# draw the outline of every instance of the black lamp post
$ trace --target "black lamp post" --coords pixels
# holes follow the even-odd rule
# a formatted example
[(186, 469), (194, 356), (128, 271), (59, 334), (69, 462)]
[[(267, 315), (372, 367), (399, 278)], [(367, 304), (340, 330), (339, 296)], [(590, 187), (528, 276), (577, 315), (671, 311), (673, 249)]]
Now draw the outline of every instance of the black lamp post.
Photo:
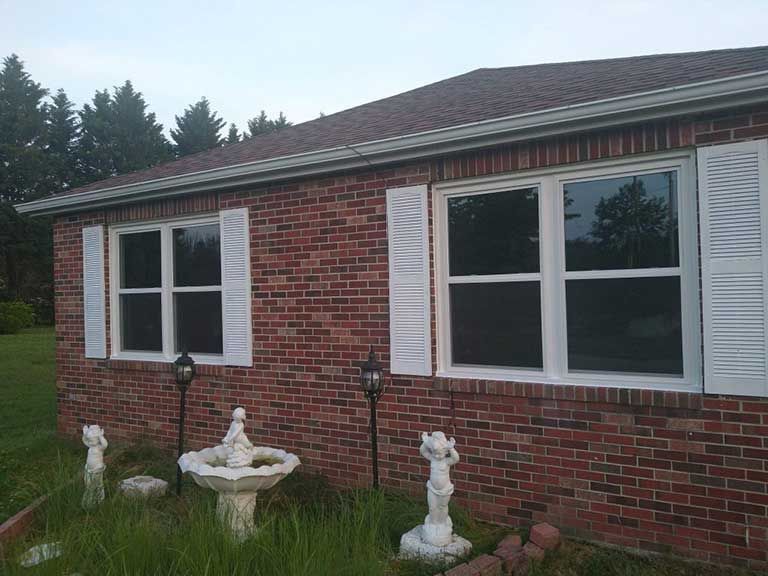
[(378, 460), (377, 437), (376, 409), (376, 405), (384, 390), (383, 381), (383, 369), (380, 363), (376, 359), (373, 349), (371, 347), (367, 361), (361, 365), (360, 382), (362, 388), (369, 402), (370, 408), (370, 419), (371, 449), (373, 472), (373, 488), (379, 488)]
[[(181, 355), (174, 361), (174, 367), (176, 384), (180, 391), (180, 409), (179, 422), (178, 445), (178, 457), (182, 456), (184, 443), (184, 427), (186, 407), (186, 393), (195, 375), (195, 364), (193, 359), (188, 355), (185, 349)], [(177, 465), (177, 474), (176, 489), (177, 495), (181, 495), (182, 469)]]

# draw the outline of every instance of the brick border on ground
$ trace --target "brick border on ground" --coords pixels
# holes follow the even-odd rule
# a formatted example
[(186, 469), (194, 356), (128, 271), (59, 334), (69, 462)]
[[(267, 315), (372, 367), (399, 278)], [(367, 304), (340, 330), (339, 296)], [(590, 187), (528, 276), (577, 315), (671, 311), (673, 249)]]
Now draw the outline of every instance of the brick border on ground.
[(560, 530), (547, 523), (539, 523), (531, 528), (531, 536), (535, 538), (538, 544), (530, 539), (523, 547), (521, 535), (517, 534), (510, 534), (500, 541), (493, 555), (484, 554), (464, 563), (459, 564), (446, 571), (434, 576), (524, 576), (528, 574), (530, 560), (538, 561), (544, 558), (546, 552), (557, 549), (561, 544)]

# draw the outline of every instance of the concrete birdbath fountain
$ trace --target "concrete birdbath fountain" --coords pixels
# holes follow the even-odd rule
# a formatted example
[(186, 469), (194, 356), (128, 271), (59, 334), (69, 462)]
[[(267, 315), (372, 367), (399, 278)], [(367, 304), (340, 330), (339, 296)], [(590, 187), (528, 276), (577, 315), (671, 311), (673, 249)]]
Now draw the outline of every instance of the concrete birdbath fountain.
[(240, 540), (247, 538), (255, 529), (254, 514), (257, 493), (272, 487), (289, 474), (301, 463), (296, 455), (279, 449), (253, 446), (244, 433), (245, 409), (237, 408), (233, 413), (233, 421), (221, 445), (183, 454), (177, 461), (183, 473), (189, 473), (199, 486), (218, 492), (217, 513), (219, 518), (230, 530), (234, 537)]

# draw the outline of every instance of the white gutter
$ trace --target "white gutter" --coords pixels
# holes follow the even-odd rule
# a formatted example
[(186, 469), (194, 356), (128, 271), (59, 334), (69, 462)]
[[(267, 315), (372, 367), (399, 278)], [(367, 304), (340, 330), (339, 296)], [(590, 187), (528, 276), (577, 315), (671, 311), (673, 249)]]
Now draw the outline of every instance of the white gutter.
[(768, 101), (768, 70), (754, 73), (567, 106), (429, 131), (300, 154), (269, 159), (131, 184), (71, 194), (62, 194), (14, 206), (18, 212), (37, 215), (73, 212), (155, 198), (226, 189), (374, 165), (421, 158), (505, 143), (610, 126), (682, 114), (696, 113), (719, 108), (739, 106)]

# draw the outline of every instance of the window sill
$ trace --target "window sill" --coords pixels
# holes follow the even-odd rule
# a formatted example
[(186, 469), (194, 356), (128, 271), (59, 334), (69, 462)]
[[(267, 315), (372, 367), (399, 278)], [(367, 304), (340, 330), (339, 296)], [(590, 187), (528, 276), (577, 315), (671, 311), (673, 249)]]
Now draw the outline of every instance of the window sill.
[[(172, 366), (174, 359), (168, 359), (162, 356), (124, 355), (114, 355), (107, 359), (106, 364), (107, 368), (115, 370), (148, 372), (159, 373), (168, 373), (172, 372)], [(209, 357), (200, 357), (200, 359), (195, 358), (198, 375), (222, 375), (225, 366), (223, 359), (212, 358), (215, 361), (209, 361)]]
[(438, 371), (433, 381), (433, 389), (437, 391), (489, 395), (576, 401), (651, 407), (654, 406), (687, 409), (701, 409), (703, 393), (701, 386), (689, 383), (677, 382), (675, 386), (670, 385), (668, 381), (651, 383), (639, 379), (625, 380), (610, 378), (603, 375), (580, 378), (567, 381), (508, 374), (495, 374), (471, 375), (465, 371)]

